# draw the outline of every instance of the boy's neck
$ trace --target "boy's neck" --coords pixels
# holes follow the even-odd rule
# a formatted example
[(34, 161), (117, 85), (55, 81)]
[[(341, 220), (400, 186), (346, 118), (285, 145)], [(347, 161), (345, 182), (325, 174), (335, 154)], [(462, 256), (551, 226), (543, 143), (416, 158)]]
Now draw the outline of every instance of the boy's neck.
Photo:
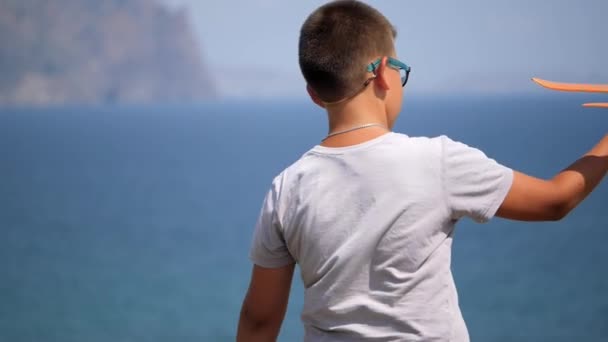
[(329, 133), (333, 133), (347, 130), (369, 124), (378, 124), (381, 126), (372, 126), (329, 137), (321, 143), (322, 146), (331, 147), (344, 147), (362, 143), (380, 136), (390, 131), (389, 123), (387, 118), (386, 109), (383, 102), (379, 101), (375, 98), (371, 98), (364, 96), (358, 96), (342, 104), (327, 107), (329, 129)]

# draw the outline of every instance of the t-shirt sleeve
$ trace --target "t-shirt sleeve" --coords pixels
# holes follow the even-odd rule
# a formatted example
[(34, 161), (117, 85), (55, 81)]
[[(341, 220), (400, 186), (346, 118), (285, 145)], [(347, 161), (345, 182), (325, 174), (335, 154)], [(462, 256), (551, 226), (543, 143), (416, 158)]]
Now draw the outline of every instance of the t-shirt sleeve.
[(451, 211), (453, 220), (467, 216), (480, 223), (485, 222), (492, 218), (504, 200), (511, 187), (513, 179), (513, 171), (489, 158), (480, 150), (452, 140), (442, 135), (443, 151), (443, 173), (444, 189), (447, 203)]
[(294, 262), (294, 259), (289, 252), (285, 242), (281, 225), (277, 213), (277, 192), (273, 183), (273, 186), (266, 195), (255, 227), (249, 256), (253, 263), (259, 266), (269, 268), (278, 268)]

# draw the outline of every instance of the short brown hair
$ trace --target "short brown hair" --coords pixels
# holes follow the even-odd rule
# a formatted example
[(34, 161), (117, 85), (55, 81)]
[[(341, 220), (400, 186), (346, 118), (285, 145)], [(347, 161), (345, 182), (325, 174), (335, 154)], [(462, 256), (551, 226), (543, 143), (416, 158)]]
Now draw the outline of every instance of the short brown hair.
[(300, 31), (299, 48), (299, 62), (302, 73), (307, 83), (323, 101), (330, 102), (341, 100), (355, 92), (362, 86), (366, 79), (366, 63), (378, 56), (388, 55), (394, 52), (394, 39), (396, 35), (396, 30), (388, 20), (378, 11), (372, 7), (359, 1), (347, 0), (331, 2), (320, 7), (307, 18)]

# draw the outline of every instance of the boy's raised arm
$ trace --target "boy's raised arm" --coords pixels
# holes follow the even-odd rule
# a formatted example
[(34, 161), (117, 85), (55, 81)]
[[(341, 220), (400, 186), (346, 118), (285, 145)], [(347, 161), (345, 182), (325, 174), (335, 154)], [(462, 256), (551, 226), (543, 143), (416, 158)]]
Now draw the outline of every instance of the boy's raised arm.
[(514, 172), (513, 183), (509, 192), (495, 215), (509, 219), (528, 221), (558, 220), (564, 217), (582, 201), (600, 182), (608, 171), (608, 135), (605, 135), (598, 144), (582, 157), (566, 169), (560, 172), (552, 180), (544, 180), (532, 177), (519, 172)]

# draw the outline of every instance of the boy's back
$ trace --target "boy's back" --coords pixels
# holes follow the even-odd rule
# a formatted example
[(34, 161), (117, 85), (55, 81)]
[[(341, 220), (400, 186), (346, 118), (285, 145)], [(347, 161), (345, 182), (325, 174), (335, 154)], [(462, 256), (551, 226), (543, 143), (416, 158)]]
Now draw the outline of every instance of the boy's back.
[(512, 171), (498, 164), (478, 151), (444, 137), (436, 138), (411, 138), (401, 134), (388, 133), (360, 144), (339, 148), (316, 146), (276, 178), (267, 197), (257, 226), (251, 253), (252, 262), (263, 267), (279, 267), (295, 262), (299, 263), (305, 290), (305, 300), (302, 318), (305, 325), (307, 341), (372, 339), (393, 340), (412, 340), (422, 337), (426, 340), (467, 340), (468, 334), (460, 313), (456, 291), (450, 269), (451, 244), (456, 220), (465, 214), (483, 222), (493, 216), (509, 189), (512, 179)]
[(239, 341), (271, 341), (276, 339), (286, 310), (295, 264), (300, 264), (306, 294), (302, 316), (308, 341), (357, 341), (362, 340), (397, 341), (469, 341), (468, 334), (458, 307), (457, 295), (450, 269), (451, 244), (457, 219), (466, 216), (484, 222), (494, 215), (516, 220), (556, 220), (565, 216), (597, 186), (608, 170), (608, 135), (584, 156), (550, 180), (538, 179), (499, 165), (479, 151), (446, 138), (412, 138), (391, 132), (403, 103), (403, 89), (408, 81), (411, 68), (398, 58), (394, 47), (395, 29), (381, 13), (360, 1), (342, 0), (327, 3), (312, 13), (302, 25), (299, 43), (299, 62), (311, 100), (327, 111), (329, 134), (315, 147), (276, 178), (266, 198), (256, 228), (251, 253), (254, 264), (250, 284), (241, 312), (237, 337)]

